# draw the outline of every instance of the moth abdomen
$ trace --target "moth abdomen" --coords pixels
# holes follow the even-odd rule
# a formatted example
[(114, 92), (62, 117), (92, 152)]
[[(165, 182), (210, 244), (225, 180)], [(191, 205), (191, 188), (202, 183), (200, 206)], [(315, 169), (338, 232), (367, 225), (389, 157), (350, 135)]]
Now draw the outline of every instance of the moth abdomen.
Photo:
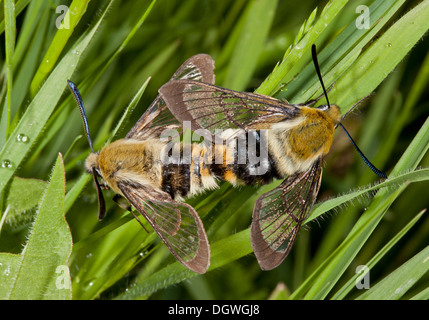
[(190, 192), (190, 183), (191, 185), (190, 176), (190, 169), (191, 165), (187, 164), (170, 164), (172, 163), (162, 166), (162, 179), (161, 186), (162, 190), (166, 192), (174, 199), (178, 196), (182, 197), (186, 197)]

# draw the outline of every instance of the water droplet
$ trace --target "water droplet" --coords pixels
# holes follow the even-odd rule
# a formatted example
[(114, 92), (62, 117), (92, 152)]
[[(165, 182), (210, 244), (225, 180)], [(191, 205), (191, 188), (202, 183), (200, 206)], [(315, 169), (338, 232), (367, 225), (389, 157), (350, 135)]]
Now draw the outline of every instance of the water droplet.
[(3, 275), (5, 276), (9, 276), (10, 274), (10, 266), (6, 266), (8, 267), (3, 271)]
[(13, 166), (11, 161), (6, 159), (2, 161), (1, 166), (3, 168), (12, 168)]
[(387, 47), (391, 47), (392, 45), (392, 43), (387, 43)]
[(74, 50), (74, 52), (77, 56), (78, 55), (81, 53), (77, 50)]
[(28, 136), (27, 136), (23, 134), (19, 134), (16, 136), (16, 140), (19, 142), (21, 142), (25, 143), (29, 141), (29, 140)]

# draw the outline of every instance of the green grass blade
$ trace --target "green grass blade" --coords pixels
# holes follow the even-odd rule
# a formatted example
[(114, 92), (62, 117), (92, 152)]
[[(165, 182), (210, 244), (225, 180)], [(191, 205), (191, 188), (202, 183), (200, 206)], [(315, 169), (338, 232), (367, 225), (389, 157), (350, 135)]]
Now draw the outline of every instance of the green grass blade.
[[(23, 58), (26, 56), (27, 50), (31, 49), (32, 45), (31, 44), (31, 39), (37, 35), (37, 29), (40, 24), (39, 15), (43, 15), (43, 11), (47, 8), (45, 6), (50, 5), (44, 1), (32, 1), (28, 3), (28, 7), (26, 13), (23, 24), (21, 27), (15, 51), (13, 58), (13, 65), (16, 66), (21, 63)], [(18, 7), (15, 9), (18, 10)]]
[(90, 0), (73, 0), (67, 12), (64, 17), (64, 21), (68, 21), (67, 25), (58, 29), (35, 75), (31, 84), (30, 89), (32, 96), (35, 96), (41, 85), (57, 63), (59, 57), (66, 45), (75, 28), (84, 14)]
[(339, 207), (374, 191), (385, 187), (393, 189), (398, 187), (404, 184), (414, 182), (420, 182), (429, 180), (429, 168), (425, 168), (409, 172), (402, 173), (397, 176), (392, 177), (378, 184), (371, 186), (362, 187), (357, 190), (316, 204), (310, 215), (307, 219), (307, 222), (315, 219), (321, 215), (335, 208)]
[(400, 172), (407, 170), (412, 170), (416, 168), (426, 154), (429, 148), (429, 118), (427, 118), (416, 136), (412, 141), (406, 150), (403, 155), (395, 166), (391, 173), (392, 176), (396, 176), (400, 174)]
[(424, 1), (417, 6), (402, 17), (366, 50), (345, 75), (336, 81), (335, 85), (330, 93), (330, 97), (334, 97), (336, 104), (342, 106), (343, 110), (347, 110), (352, 105), (361, 98), (370, 94), (385, 78), (407, 54), (411, 49), (421, 38), (429, 28), (429, 3)]
[(30, 84), (35, 71), (39, 65), (42, 52), (45, 45), (44, 41), (49, 25), (49, 3), (42, 1), (34, 1), (29, 4), (25, 17), (25, 22), (21, 29), (13, 59), (13, 63), (15, 72), (14, 81), (14, 86), (12, 94), (12, 121), (11, 128), (15, 128), (21, 117), (23, 112), (28, 104), (26, 100)]
[(361, 300), (370, 300), (374, 299), (381, 300), (396, 300), (401, 298), (429, 269), (429, 246), (428, 246), (390, 274), (362, 294), (356, 299)]
[[(343, 242), (321, 266), (314, 273), (315, 277), (308, 277), (312, 280), (312, 284), (307, 288), (308, 284), (302, 287), (309, 291), (303, 295), (303, 299), (324, 299), (344, 272), (363, 245), (380, 221), (390, 206), (406, 187), (402, 186), (395, 192), (384, 192), (380, 191), (366, 211), (361, 217), (350, 232), (348, 236)], [(299, 298), (298, 294), (302, 291), (298, 290), (293, 293), (291, 297), (295, 298)]]
[[(259, 55), (263, 49), (274, 15), (275, 9), (277, 5), (277, 1), (267, 0), (261, 1), (250, 1), (242, 18), (244, 20), (238, 24), (242, 27), (240, 31), (236, 36), (237, 39), (228, 68), (228, 72), (223, 83), (224, 86), (235, 90), (244, 90), (255, 69)], [(243, 64), (247, 66), (246, 68), (241, 67)]]
[[(26, 244), (22, 253), (18, 270), (14, 278), (13, 286), (8, 296), (11, 299), (71, 299), (71, 284), (70, 273), (67, 264), (69, 256), (71, 252), (72, 242), (70, 230), (64, 218), (65, 173), (61, 155), (60, 154), (53, 170), (50, 182), (45, 192)], [(57, 273), (51, 271), (55, 269)]]
[(17, 254), (3, 253), (3, 251), (0, 255), (0, 271), (2, 275), (2, 281), (0, 281), (0, 299), (3, 300), (9, 299), (15, 282), (15, 278), (18, 273), (21, 263), (22, 258), (21, 255)]
[(303, 56), (310, 57), (310, 50), (311, 46), (330, 23), (347, 3), (347, 0), (340, 0), (338, 1), (328, 3), (323, 10), (320, 17), (315, 24), (301, 40), (289, 51), (288, 51), (281, 64), (277, 66), (264, 82), (260, 85), (256, 92), (261, 94), (272, 95), (280, 90), (281, 84), (287, 83), (291, 81), (295, 75), (294, 70), (300, 70), (299, 66), (303, 66), (305, 62)]
[[(48, 78), (36, 96), (32, 101), (15, 129), (0, 152), (0, 161), (7, 161), (8, 165), (0, 168), (0, 192), (1, 192), (36, 140), (49, 118), (67, 85), (67, 81), (71, 76), (76, 68), (82, 54), (85, 50), (93, 37), (104, 16), (103, 14), (97, 23), (88, 34), (84, 37), (67, 53)], [(27, 137), (25, 141), (17, 141), (18, 135)], [(40, 106), (44, 106), (42, 110)]]
[[(401, 239), (405, 236), (405, 235), (415, 224), (423, 215), (426, 211), (422, 211), (413, 218), (404, 228), (383, 247), (372, 259), (364, 265), (370, 270), (377, 264), (386, 253), (388, 253), (391, 248)], [(346, 295), (350, 293), (350, 291), (356, 288), (356, 284), (360, 275), (359, 274), (355, 274), (341, 289), (337, 291), (335, 295), (331, 298), (336, 300), (345, 299)]]
[[(361, 65), (356, 60), (357, 56), (361, 54), (362, 49), (372, 41), (375, 35), (388, 23), (390, 18), (397, 12), (400, 7), (404, 4), (405, 0), (391, 2), (379, 0), (372, 3), (368, 8), (372, 22), (369, 29), (360, 29), (356, 27), (356, 22), (354, 19), (337, 37), (318, 53), (318, 58), (325, 85), (330, 86), (335, 80), (335, 89), (339, 80), (341, 73), (346, 78), (355, 74), (346, 69), (356, 68)], [(315, 71), (313, 63), (309, 63), (294, 79), (291, 83), (286, 86), (285, 90), (278, 95), (279, 98), (289, 98), (293, 97), (293, 101), (300, 102), (307, 101), (314, 96), (318, 96), (322, 94), (321, 87)], [(336, 97), (332, 89), (329, 94), (330, 100), (336, 104), (348, 109), (352, 104), (349, 102), (344, 103)], [(353, 91), (349, 90), (346, 95), (353, 103), (372, 92), (373, 91), (369, 91), (363, 95), (349, 96)], [(372, 83), (373, 90), (378, 84)], [(344, 91), (338, 90), (340, 92), (345, 93)]]
[(5, 33), (6, 61), (7, 89), (6, 103), (4, 107), (3, 116), (6, 114), (6, 118), (2, 120), (3, 130), (0, 134), (0, 144), (4, 143), (9, 136), (10, 132), (11, 107), (12, 105), (13, 75), (13, 58), (15, 46), (15, 36), (16, 32), (15, 13), (15, 5), (13, 0), (5, 0), (4, 4), (5, 20), (5, 24), (6, 28)]
[[(15, 16), (19, 15), (27, 6), (30, 2), (30, 0), (17, 0), (15, 4)], [(5, 20), (2, 20), (0, 23), (0, 34), (4, 32), (5, 30)]]
[[(148, 296), (156, 291), (192, 278), (199, 275), (187, 269), (183, 265), (176, 261), (145, 279), (129, 288), (126, 292), (115, 298), (118, 299), (136, 299), (142, 297)], [(211, 264), (209, 270), (214, 270), (242, 257), (247, 254), (251, 253), (252, 249), (250, 243), (250, 229), (245, 230), (211, 244), (211, 249), (212, 253), (211, 260)]]
[(136, 107), (140, 100), (150, 80), (150, 78), (148, 78), (142, 85), (138, 91), (128, 105), (125, 110), (122, 116), (112, 133), (111, 137), (113, 137), (108, 141), (114, 141), (118, 139), (121, 134), (123, 134), (123, 131), (125, 126), (128, 122), (132, 113)]
[(425, 289), (424, 289), (420, 292), (411, 298), (409, 299), (412, 300), (428, 300), (429, 298), (429, 287)]

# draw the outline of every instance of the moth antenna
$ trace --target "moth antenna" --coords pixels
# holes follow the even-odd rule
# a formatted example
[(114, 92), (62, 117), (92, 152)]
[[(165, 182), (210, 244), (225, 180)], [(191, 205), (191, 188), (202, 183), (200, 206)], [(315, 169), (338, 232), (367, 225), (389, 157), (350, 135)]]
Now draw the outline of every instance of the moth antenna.
[(340, 122), (339, 124), (345, 132), (349, 138), (355, 148), (364, 161), (371, 170), (380, 177), (386, 179), (389, 177), (384, 173), (375, 167), (365, 156), (354, 141), (348, 132), (345, 128)]
[[(337, 124), (340, 125), (347, 135), (355, 148), (363, 160), (370, 169), (381, 178), (387, 178), (387, 175), (378, 169), (370, 162), (359, 148), (341, 122)], [(312, 56), (316, 71), (317, 74), (327, 101), (328, 106), (330, 106), (329, 100), (328, 97), (322, 78), (318, 62), (316, 48), (315, 44), (313, 44), (312, 47)], [(368, 97), (364, 97), (364, 98), (358, 101), (349, 111), (354, 109), (354, 107), (360, 103), (362, 101)]]
[(324, 85), (321, 74), (317, 57), (316, 47), (314, 43), (312, 46), (312, 55), (313, 61), (316, 71), (317, 74), (323, 90), (325, 96), (327, 101), (327, 105), (330, 106), (330, 103), (328, 97), (327, 92)]
[(90, 137), (88, 124), (86, 115), (83, 103), (83, 100), (77, 87), (72, 81), (68, 80), (67, 79), (68, 85), (78, 105), (81, 116), (84, 126), (85, 133), (89, 143), (90, 148), (92, 153), (94, 153), (91, 137)]
[[(93, 150), (92, 141), (89, 132), (89, 128), (87, 118), (83, 104), (83, 100), (77, 87), (72, 81), (68, 80), (67, 81), (70, 89), (78, 105), (83, 123), (86, 136), (92, 153), (94, 153), (94, 148)], [(98, 214), (98, 219), (101, 220), (105, 215), (105, 202), (103, 194), (99, 183), (97, 177), (96, 169), (93, 166), (92, 171), (93, 178), (96, 188), (97, 194), (99, 207)]]

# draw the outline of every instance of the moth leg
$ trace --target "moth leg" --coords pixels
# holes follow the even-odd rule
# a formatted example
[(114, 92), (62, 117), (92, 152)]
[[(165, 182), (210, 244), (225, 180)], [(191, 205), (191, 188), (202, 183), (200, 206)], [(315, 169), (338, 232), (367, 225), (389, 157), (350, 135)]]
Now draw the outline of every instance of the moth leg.
[(149, 233), (149, 232), (140, 220), (134, 213), (132, 210), (132, 208), (128, 201), (120, 195), (116, 193), (112, 200), (120, 207), (125, 210), (130, 212), (140, 224), (147, 233)]
[(125, 200), (121, 195), (117, 194), (116, 193), (112, 200), (120, 207), (125, 210), (131, 212), (132, 208), (128, 201)]
[(109, 190), (110, 188), (106, 183), (102, 182), (100, 183), (99, 184), (101, 189), (105, 190)]
[(143, 224), (135, 213), (131, 210), (129, 210), (134, 217), (139, 223), (146, 232), (149, 233), (149, 232)]

